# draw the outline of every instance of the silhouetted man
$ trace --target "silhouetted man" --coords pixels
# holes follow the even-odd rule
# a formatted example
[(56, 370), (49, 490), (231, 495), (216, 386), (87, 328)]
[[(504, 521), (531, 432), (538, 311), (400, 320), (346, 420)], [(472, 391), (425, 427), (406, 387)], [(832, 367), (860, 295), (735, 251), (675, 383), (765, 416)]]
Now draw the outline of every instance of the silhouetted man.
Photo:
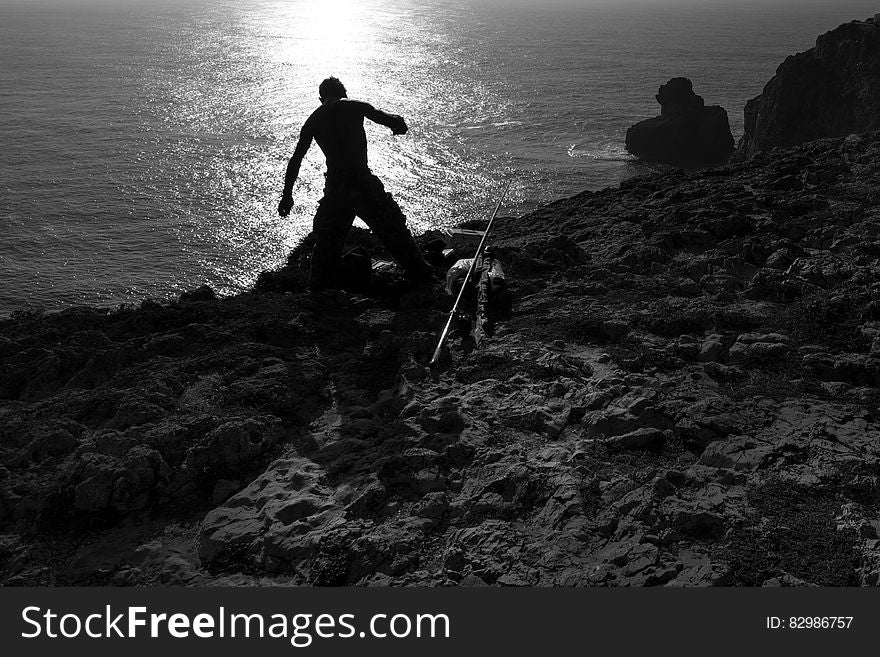
[(314, 241), (308, 287), (312, 290), (338, 286), (337, 276), (344, 241), (355, 217), (359, 216), (382, 241), (393, 257), (403, 268), (408, 279), (418, 283), (432, 280), (433, 270), (425, 261), (405, 224), (406, 218), (390, 193), (386, 193), (383, 184), (368, 168), (366, 136), (363, 125), (365, 118), (390, 128), (395, 135), (405, 134), (408, 129), (403, 117), (385, 113), (364, 102), (348, 99), (346, 89), (336, 77), (330, 77), (321, 82), (319, 89), (321, 104), (308, 118), (302, 128), (296, 148), (287, 166), (282, 198), (278, 207), (279, 216), (287, 216), (293, 204), (292, 189), (302, 161), (314, 138), (326, 157), (327, 170), (324, 194), (314, 218), (313, 229)]

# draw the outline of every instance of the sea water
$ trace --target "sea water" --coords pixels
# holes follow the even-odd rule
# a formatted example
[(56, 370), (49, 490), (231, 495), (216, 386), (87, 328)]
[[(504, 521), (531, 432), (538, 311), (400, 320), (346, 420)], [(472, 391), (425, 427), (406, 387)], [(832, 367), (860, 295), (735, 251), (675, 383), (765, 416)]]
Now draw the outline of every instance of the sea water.
[(0, 0), (0, 314), (24, 308), (56, 309), (79, 303), (111, 305), (170, 296), (205, 283), (226, 294), (248, 288), (261, 270), (277, 266), (308, 231), (323, 184), (323, 156), (313, 144), (294, 190), (295, 207), (287, 219), (276, 215), (286, 160), (294, 148), (301, 124), (318, 103), (317, 84), (329, 74), (340, 77), (351, 95), (406, 118), (411, 131), (397, 138), (381, 126), (367, 125), (371, 166), (401, 204), (415, 232), (488, 215), (509, 175), (515, 179), (501, 214), (519, 214), (555, 198), (609, 186), (652, 169), (625, 153), (624, 138), (628, 126), (660, 112), (653, 95), (672, 76), (688, 76), (708, 104), (719, 104), (728, 110), (734, 137), (741, 135), (745, 101), (758, 94), (786, 56), (813, 46), (816, 36), (846, 21), (873, 15), (876, 3), (863, 0), (829, 2), (726, 2), (722, 0), (546, 0), (532, 3), (500, 0), (188, 0), (178, 1)]

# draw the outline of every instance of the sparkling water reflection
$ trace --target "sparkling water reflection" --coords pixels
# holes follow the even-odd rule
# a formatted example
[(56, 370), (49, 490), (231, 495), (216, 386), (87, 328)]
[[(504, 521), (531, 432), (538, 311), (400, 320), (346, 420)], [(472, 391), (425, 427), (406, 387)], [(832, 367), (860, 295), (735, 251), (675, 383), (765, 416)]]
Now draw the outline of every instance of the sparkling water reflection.
[(0, 219), (6, 237), (0, 247), (0, 313), (31, 304), (53, 308), (74, 303), (113, 303), (168, 296), (206, 282), (225, 294), (248, 287), (260, 270), (278, 265), (308, 231), (323, 182), (323, 157), (314, 145), (302, 167), (291, 215), (281, 220), (275, 212), (285, 166), (303, 121), (317, 104), (317, 83), (331, 73), (341, 78), (352, 95), (407, 118), (411, 132), (399, 138), (380, 126), (367, 125), (372, 167), (398, 199), (415, 231), (482, 216), (492, 207), (507, 172), (516, 172), (516, 184), (501, 213), (514, 214), (558, 197), (615, 184), (646, 169), (621, 149), (626, 126), (657, 111), (653, 96), (659, 83), (674, 75), (690, 75), (701, 95), (728, 108), (735, 134), (741, 129), (741, 106), (757, 92), (786, 54), (812, 46), (815, 35), (845, 19), (868, 15), (871, 2), (860, 0), (805, 8), (652, 8), (583, 2), (578, 9), (548, 11), (540, 6), (512, 9), (479, 0), (304, 0), (249, 2), (206, 0), (60, 5), (37, 0), (0, 0), (0, 144)]

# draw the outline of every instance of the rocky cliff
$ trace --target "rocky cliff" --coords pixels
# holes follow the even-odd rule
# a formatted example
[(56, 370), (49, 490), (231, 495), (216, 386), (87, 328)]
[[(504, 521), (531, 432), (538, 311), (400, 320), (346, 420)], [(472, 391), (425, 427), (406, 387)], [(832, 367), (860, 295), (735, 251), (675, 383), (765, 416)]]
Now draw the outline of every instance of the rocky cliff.
[(670, 80), (659, 88), (656, 99), (661, 106), (661, 115), (635, 124), (628, 129), (626, 135), (626, 150), (644, 160), (691, 167), (718, 165), (726, 162), (735, 148), (726, 111), (719, 106), (706, 106), (702, 97), (694, 93), (691, 80), (679, 77)]
[(165, 306), (150, 302), (113, 311), (82, 307), (47, 316), (21, 314), (0, 324), (0, 581), (6, 585), (47, 584), (669, 585), (874, 585), (880, 581), (880, 394), (880, 133), (819, 141), (720, 170), (645, 176), (610, 189), (558, 201), (525, 217), (498, 222), (498, 245), (516, 300), (515, 314), (481, 350), (467, 354), (456, 343), (450, 364), (435, 372), (425, 367), (444, 317), (444, 300), (413, 292), (386, 298), (257, 292), (217, 301), (205, 292)]
[(736, 159), (743, 160), (775, 147), (791, 147), (817, 138), (843, 136), (880, 129), (880, 20), (870, 19), (845, 24), (819, 37), (814, 48), (787, 58), (778, 68), (775, 75), (766, 85), (761, 95), (748, 102), (744, 111), (744, 134), (737, 148)]

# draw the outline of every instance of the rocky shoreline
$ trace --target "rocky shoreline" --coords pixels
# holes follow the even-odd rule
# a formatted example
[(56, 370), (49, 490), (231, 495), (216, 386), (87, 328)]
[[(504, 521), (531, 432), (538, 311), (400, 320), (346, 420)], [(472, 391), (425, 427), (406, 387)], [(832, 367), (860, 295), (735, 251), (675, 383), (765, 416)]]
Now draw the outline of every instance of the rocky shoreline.
[(880, 119), (876, 110), (880, 105), (880, 14), (867, 19), (848, 22), (818, 37), (814, 48), (788, 57), (778, 68), (773, 78), (767, 82), (761, 94), (748, 102), (744, 109), (745, 132), (738, 145), (735, 160), (746, 161), (759, 152), (778, 147), (792, 147), (814, 139), (846, 136), (850, 134), (871, 132), (880, 129)]
[(259, 291), (219, 300), (206, 290), (165, 306), (152, 302), (115, 311), (79, 307), (47, 316), (21, 314), (0, 323), (0, 582), (4, 585), (668, 585), (876, 585), (880, 579), (880, 428), (877, 415), (880, 345), (880, 132), (761, 152), (748, 162), (701, 172), (678, 171), (633, 179), (616, 188), (565, 198), (526, 216), (499, 220), (496, 244), (515, 299), (514, 314), (478, 352), (453, 347), (452, 363), (435, 372), (426, 367), (449, 300), (415, 290), (381, 297), (342, 293), (316, 298), (298, 291), (295, 257), (286, 271), (265, 276)]

